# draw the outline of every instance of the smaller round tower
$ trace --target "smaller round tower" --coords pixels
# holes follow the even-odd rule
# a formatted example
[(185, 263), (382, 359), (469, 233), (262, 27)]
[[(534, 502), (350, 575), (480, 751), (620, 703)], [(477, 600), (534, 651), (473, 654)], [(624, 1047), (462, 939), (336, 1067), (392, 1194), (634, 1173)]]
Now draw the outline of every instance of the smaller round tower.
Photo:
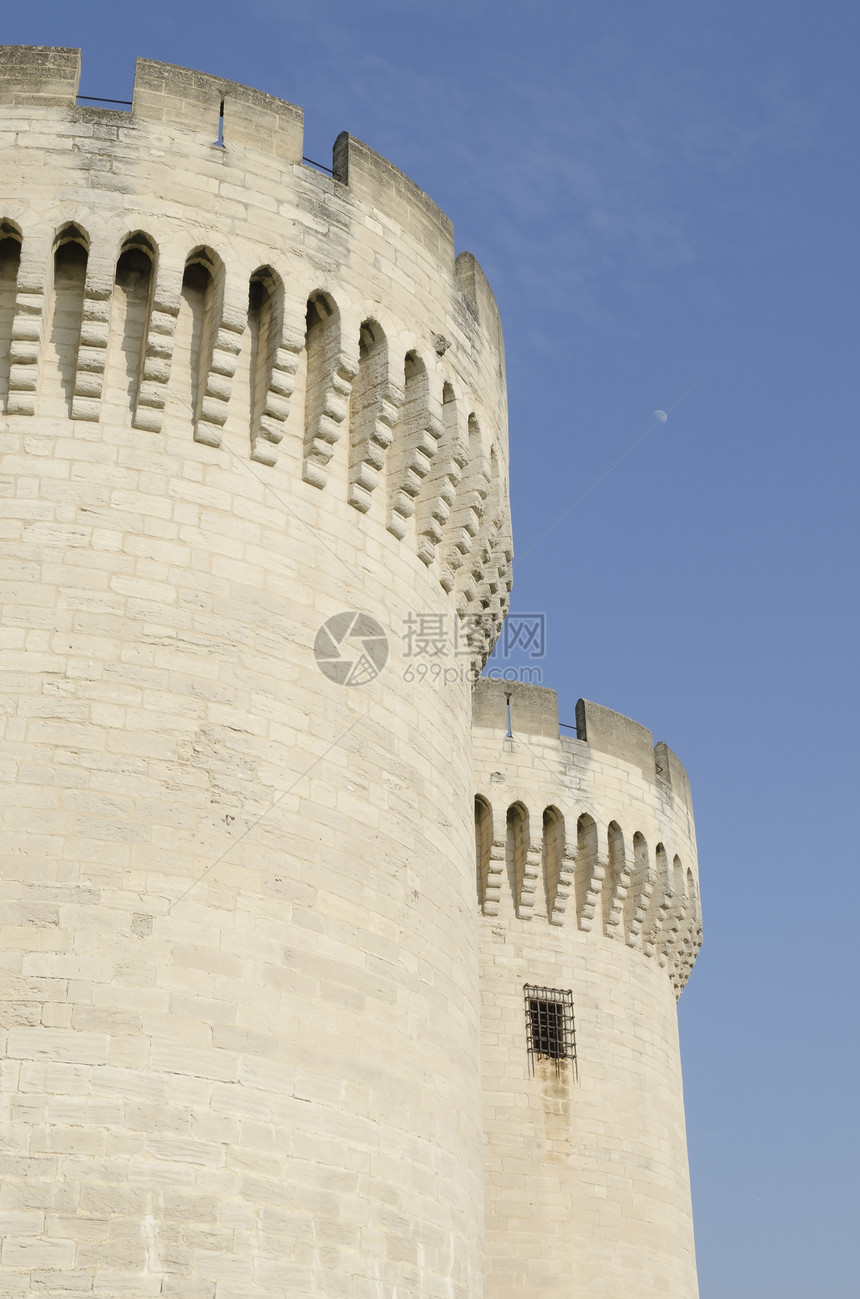
[(560, 735), (555, 691), (482, 678), (474, 695), (475, 806), (483, 1029), (487, 1299), (510, 1299), (530, 1292), (557, 1299), (576, 1293), (624, 1299), (696, 1299), (697, 1286), (676, 1007), (701, 943), (696, 843), (688, 778), (675, 754), (638, 723), (583, 699), (576, 706), (576, 735)]

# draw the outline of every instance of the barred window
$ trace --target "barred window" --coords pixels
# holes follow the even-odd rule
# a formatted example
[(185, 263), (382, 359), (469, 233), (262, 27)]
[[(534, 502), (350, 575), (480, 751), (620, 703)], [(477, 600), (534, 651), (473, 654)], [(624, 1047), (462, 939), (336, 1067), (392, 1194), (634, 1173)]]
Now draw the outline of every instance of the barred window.
[(570, 1059), (576, 1070), (576, 1046), (572, 991), (525, 985), (524, 992), (528, 1053), (532, 1068), (535, 1057), (554, 1060), (558, 1070), (561, 1060)]

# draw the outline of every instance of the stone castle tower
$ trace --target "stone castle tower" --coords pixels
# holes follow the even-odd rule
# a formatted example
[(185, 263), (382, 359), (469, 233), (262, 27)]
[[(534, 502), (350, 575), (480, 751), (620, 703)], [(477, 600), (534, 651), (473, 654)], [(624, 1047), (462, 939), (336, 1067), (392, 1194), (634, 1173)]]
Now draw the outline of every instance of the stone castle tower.
[[(494, 298), (474, 257), (456, 253), (449, 219), (395, 167), (345, 133), (335, 142), (331, 173), (302, 159), (302, 111), (263, 93), (184, 69), (139, 60), (131, 109), (78, 106), (78, 51), (5, 46), (0, 52), (0, 435), (3, 729), (0, 1081), (0, 1294), (183, 1299), (574, 1299), (694, 1299), (697, 1293), (675, 1004), (701, 942), (695, 839), (688, 783), (677, 757), (639, 725), (586, 701), (578, 705), (576, 737), (561, 737), (553, 691), (474, 677), (492, 648), (507, 610), (511, 560), (503, 342)], [(420, 625), (419, 661), (404, 658), (404, 627)]]

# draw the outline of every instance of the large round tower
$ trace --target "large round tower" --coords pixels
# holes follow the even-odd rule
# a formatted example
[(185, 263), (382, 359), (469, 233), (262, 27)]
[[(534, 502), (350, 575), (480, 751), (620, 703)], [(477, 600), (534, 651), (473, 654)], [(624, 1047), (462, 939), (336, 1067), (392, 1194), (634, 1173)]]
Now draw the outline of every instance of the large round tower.
[(77, 107), (78, 52), (5, 47), (0, 54), (0, 373), (4, 561), (2, 626), (5, 690), (2, 919), (4, 1144), (1, 1196), (4, 1292), (231, 1299), (295, 1296), (476, 1299), (483, 1285), (478, 959), (474, 911), (470, 674), (410, 674), (402, 653), (406, 625), (451, 638), (456, 614), (468, 614), (479, 663), (496, 636), (510, 587), (505, 393), (501, 331), (492, 295), (474, 257), (454, 254), (451, 223), (405, 176), (354, 138), (338, 137), (330, 174), (303, 162), (300, 109), (216, 77), (140, 60), (131, 110)]
[(538, 686), (481, 679), (475, 691), (474, 751), (476, 787), (475, 816), (483, 1017), (487, 1297), (493, 1299), (597, 1297), (608, 1299), (697, 1299), (697, 1287), (676, 1006), (701, 942), (696, 846), (689, 783), (677, 756), (642, 726), (605, 708), (580, 700), (574, 734), (560, 735), (556, 693)]

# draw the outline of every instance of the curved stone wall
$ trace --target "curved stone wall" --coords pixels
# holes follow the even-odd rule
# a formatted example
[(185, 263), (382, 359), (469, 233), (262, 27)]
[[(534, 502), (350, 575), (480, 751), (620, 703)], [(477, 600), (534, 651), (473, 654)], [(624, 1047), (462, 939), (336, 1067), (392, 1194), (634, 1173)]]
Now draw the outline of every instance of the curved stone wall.
[[(249, 1299), (283, 1294), (473, 1298), (482, 1288), (477, 952), (473, 916), (469, 673), (446, 680), (407, 672), (401, 637), (409, 616), (431, 619), (450, 637), (456, 612), (473, 614), (476, 663), (492, 646), (511, 584), (503, 352), (495, 303), (474, 258), (454, 255), (451, 224), (406, 177), (349, 136), (336, 142), (332, 177), (302, 163), (300, 110), (216, 78), (140, 61), (131, 112), (76, 107), (76, 52), (6, 49), (0, 57), (0, 389), (4, 536), (13, 556), (2, 577), (6, 728), (0, 759), (13, 793), (3, 807), (3, 1088), (10, 1101), (0, 1199), (9, 1293), (67, 1293), (69, 1283), (101, 1293)], [(376, 677), (378, 643), (364, 639), (366, 684), (354, 689), (321, 672), (313, 652), (322, 622), (348, 610), (376, 619), (388, 641), (389, 661)]]
[[(696, 1298), (697, 1287), (680, 1060), (675, 1006), (701, 942), (696, 844), (688, 780), (678, 758), (643, 727), (604, 708), (580, 700), (576, 736), (560, 736), (555, 692), (542, 688), (482, 679), (476, 686), (473, 738), (476, 787), (476, 851), (483, 1017), (487, 1299), (505, 1299), (536, 1292), (561, 1299), (579, 1291), (612, 1299)], [(573, 1014), (561, 1055), (541, 1053), (532, 1002), (572, 992)]]

